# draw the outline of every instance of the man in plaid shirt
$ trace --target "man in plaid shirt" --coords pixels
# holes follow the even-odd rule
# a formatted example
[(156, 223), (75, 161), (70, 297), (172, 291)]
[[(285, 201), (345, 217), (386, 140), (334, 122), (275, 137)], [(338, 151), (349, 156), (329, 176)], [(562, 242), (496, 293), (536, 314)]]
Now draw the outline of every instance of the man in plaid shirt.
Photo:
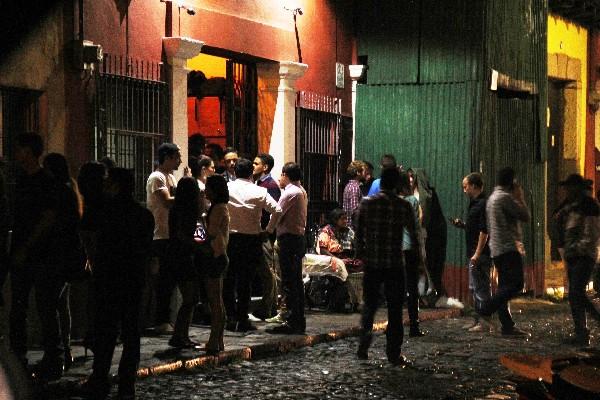
[(347, 173), (351, 178), (344, 188), (343, 197), (343, 208), (347, 215), (348, 225), (354, 228), (356, 224), (356, 220), (354, 217), (355, 210), (358, 209), (362, 196), (360, 184), (364, 179), (364, 173), (366, 166), (364, 162), (359, 160), (355, 160), (350, 163), (347, 169)]
[(374, 318), (378, 305), (381, 284), (383, 284), (388, 310), (388, 324), (386, 334), (387, 340), (386, 351), (388, 359), (393, 365), (404, 365), (407, 361), (401, 354), (401, 345), (403, 340), (402, 309), (405, 290), (404, 265), (402, 249), (403, 228), (406, 228), (414, 243), (418, 245), (414, 215), (410, 204), (396, 195), (401, 174), (396, 167), (383, 170), (381, 177), (381, 191), (373, 196), (365, 197), (360, 204), (356, 232), (357, 257), (365, 262), (363, 288), (364, 306), (361, 322), (361, 334), (357, 356), (361, 359), (368, 359), (368, 349), (371, 343)]

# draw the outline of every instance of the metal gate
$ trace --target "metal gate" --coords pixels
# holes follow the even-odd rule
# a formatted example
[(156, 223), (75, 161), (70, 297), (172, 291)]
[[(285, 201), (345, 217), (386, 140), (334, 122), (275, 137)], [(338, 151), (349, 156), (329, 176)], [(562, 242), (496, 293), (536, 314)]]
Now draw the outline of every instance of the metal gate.
[(226, 66), (226, 74), (228, 85), (227, 100), (228, 104), (227, 109), (226, 125), (227, 145), (239, 151), (242, 156), (252, 159), (256, 155), (258, 150), (257, 129), (257, 72), (255, 64), (243, 64), (228, 60)]
[(314, 230), (325, 222), (328, 214), (332, 209), (341, 206), (340, 201), (342, 188), (340, 182), (340, 175), (341, 145), (342, 133), (351, 135), (352, 118), (341, 115), (341, 103), (338, 99), (307, 92), (298, 92), (296, 111), (297, 147), (297, 158), (303, 170), (303, 185), (307, 191), (309, 200), (308, 207), (307, 226), (309, 230)]
[(95, 128), (92, 153), (94, 158), (99, 159), (106, 157), (113, 159), (118, 166), (133, 170), (135, 178), (135, 198), (140, 201), (145, 201), (145, 181), (154, 168), (154, 159), (158, 145), (170, 137), (170, 125), (171, 111), (169, 106), (168, 87), (160, 64), (117, 56), (105, 55), (100, 71), (96, 78), (95, 115)]

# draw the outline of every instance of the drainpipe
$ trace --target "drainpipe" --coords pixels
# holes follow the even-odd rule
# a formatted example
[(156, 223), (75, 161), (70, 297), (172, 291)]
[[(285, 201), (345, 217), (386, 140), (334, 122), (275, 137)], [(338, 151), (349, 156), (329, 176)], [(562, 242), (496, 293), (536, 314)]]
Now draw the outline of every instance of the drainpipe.
[(357, 88), (358, 80), (363, 76), (366, 66), (364, 65), (349, 65), (349, 70), (352, 81), (352, 112), (353, 134), (352, 143), (351, 160), (355, 160), (355, 151), (356, 129), (355, 130), (356, 123), (356, 106)]

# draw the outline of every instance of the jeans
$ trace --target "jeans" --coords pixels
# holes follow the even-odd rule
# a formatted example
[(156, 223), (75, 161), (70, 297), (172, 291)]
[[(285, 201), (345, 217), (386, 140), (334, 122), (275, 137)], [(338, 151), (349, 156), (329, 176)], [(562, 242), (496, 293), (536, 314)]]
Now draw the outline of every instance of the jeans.
[(509, 331), (514, 328), (515, 323), (513, 321), (508, 302), (519, 294), (522, 290), (524, 286), (523, 269), (523, 260), (521, 255), (516, 251), (512, 251), (498, 256), (493, 259), (498, 275), (498, 288), (496, 294), (492, 296), (489, 300), (481, 302), (478, 310), (481, 315), (488, 316), (497, 311), (498, 317), (502, 325), (502, 331)]
[(588, 336), (589, 332), (587, 327), (586, 310), (597, 320), (600, 321), (600, 314), (586, 295), (586, 287), (589, 282), (593, 268), (595, 263), (593, 259), (589, 257), (572, 257), (566, 259), (569, 283), (569, 296), (568, 298), (571, 310), (576, 335)]
[(473, 299), (475, 304), (489, 300), (491, 296), (490, 274), (491, 266), (491, 258), (487, 255), (481, 255), (476, 265), (469, 262), (468, 268), (469, 276), (469, 287), (472, 291)]
[(402, 311), (405, 287), (404, 274), (404, 268), (382, 269), (376, 269), (366, 266), (364, 271), (363, 284), (363, 292), (364, 306), (361, 319), (360, 347), (367, 349), (372, 339), (372, 332), (374, 320), (374, 316), (377, 310), (380, 296), (380, 288), (383, 283), (384, 290), (388, 311), (388, 324), (386, 332), (386, 351), (388, 359), (392, 361), (396, 360), (400, 357), (403, 338)]
[(305, 254), (306, 248), (304, 236), (289, 234), (285, 234), (277, 237), (280, 250), (280, 262), (282, 282), (282, 288), (287, 304), (288, 315), (286, 319), (288, 323), (291, 327), (300, 331), (305, 331), (306, 325), (304, 310), (304, 287), (302, 279), (302, 259)]
[(35, 299), (41, 324), (42, 336), (42, 344), (44, 351), (43, 361), (49, 368), (62, 367), (64, 360), (64, 349), (61, 334), (58, 311), (59, 305), (59, 299), (65, 286), (65, 280), (52, 267), (39, 265), (32, 267), (25, 267), (11, 271), (11, 282), (12, 304), (9, 316), (10, 324), (10, 345), (12, 350), (20, 360), (25, 360), (27, 351), (27, 313), (30, 290), (35, 286)]
[(229, 321), (237, 321), (241, 323), (247, 323), (251, 296), (252, 281), (263, 256), (261, 239), (258, 235), (236, 234), (231, 234), (230, 237), (227, 252), (229, 260), (229, 265), (223, 285), (223, 298), (227, 315)]

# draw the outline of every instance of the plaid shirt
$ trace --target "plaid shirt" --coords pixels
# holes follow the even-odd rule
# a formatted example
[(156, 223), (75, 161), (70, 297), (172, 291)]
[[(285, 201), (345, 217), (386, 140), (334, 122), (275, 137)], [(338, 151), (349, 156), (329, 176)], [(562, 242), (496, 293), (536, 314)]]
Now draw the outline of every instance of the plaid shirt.
[(383, 269), (403, 267), (402, 246), (403, 228), (407, 228), (410, 236), (418, 243), (415, 230), (414, 212), (410, 204), (392, 192), (382, 191), (372, 196), (365, 197), (360, 204), (356, 232), (356, 241), (357, 258), (363, 260), (369, 269)]
[(348, 221), (349, 226), (355, 226), (356, 222), (353, 218), (353, 214), (355, 210), (359, 207), (360, 202), (362, 198), (362, 194), (358, 180), (353, 179), (348, 182), (344, 190), (343, 197), (343, 208), (347, 215)]

